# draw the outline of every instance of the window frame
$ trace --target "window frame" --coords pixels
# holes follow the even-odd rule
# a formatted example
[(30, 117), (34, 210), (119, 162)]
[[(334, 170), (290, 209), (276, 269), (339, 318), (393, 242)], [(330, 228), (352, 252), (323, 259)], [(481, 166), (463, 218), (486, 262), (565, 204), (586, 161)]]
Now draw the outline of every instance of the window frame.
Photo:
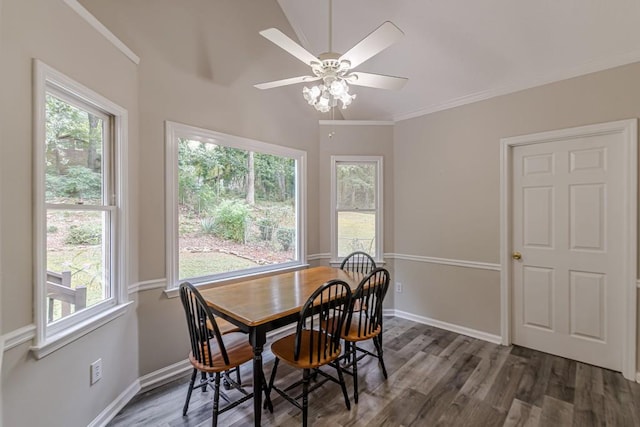
[[(34, 176), (34, 259), (34, 314), (36, 327), (35, 342), (32, 349), (37, 359), (41, 358), (108, 322), (124, 314), (131, 303), (128, 299), (128, 236), (129, 216), (127, 203), (128, 197), (128, 113), (125, 109), (39, 60), (34, 60), (33, 122)], [(47, 286), (46, 282), (47, 256), (46, 213), (51, 209), (95, 212), (107, 212), (109, 216), (108, 224), (110, 237), (108, 247), (109, 265), (104, 267), (106, 276), (110, 278), (110, 297), (98, 303), (49, 324), (47, 316)], [(103, 175), (103, 202), (99, 205), (76, 205), (49, 204), (46, 200), (46, 98), (47, 92), (75, 106), (87, 107), (109, 118), (107, 134), (111, 141), (103, 146), (103, 168), (111, 170), (110, 176)]]
[(307, 265), (306, 260), (306, 152), (301, 150), (228, 134), (171, 121), (165, 121), (165, 174), (166, 180), (165, 184), (166, 246), (166, 292), (169, 297), (176, 296), (180, 281), (185, 279), (179, 279), (179, 234), (178, 193), (179, 189), (178, 176), (178, 139), (183, 138), (216, 144), (238, 149), (291, 158), (296, 161), (296, 205), (296, 260), (284, 263), (267, 265), (246, 269), (204, 276), (193, 282), (196, 287), (214, 283), (218, 283), (261, 275), (279, 271), (298, 269)]
[(340, 263), (345, 257), (338, 257), (338, 213), (341, 211), (352, 211), (350, 210), (338, 210), (337, 201), (337, 167), (339, 163), (353, 164), (364, 163), (376, 165), (376, 175), (375, 179), (376, 187), (375, 193), (376, 197), (375, 209), (367, 211), (375, 211), (376, 215), (375, 234), (375, 261), (380, 264), (384, 263), (384, 240), (383, 231), (384, 227), (383, 214), (383, 188), (384, 184), (383, 165), (383, 156), (349, 155), (331, 155), (331, 192), (330, 196), (331, 200), (330, 206), (331, 210), (330, 216), (331, 240), (331, 264), (336, 265)]

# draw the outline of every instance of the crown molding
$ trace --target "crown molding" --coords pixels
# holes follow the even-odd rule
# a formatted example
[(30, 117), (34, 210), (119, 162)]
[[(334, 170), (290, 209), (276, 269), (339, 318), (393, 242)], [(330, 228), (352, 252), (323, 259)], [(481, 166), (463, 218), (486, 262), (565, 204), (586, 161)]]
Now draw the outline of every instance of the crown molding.
[(590, 61), (579, 66), (544, 75), (534, 77), (530, 79), (510, 83), (500, 87), (477, 92), (450, 100), (442, 103), (434, 104), (425, 108), (400, 114), (393, 117), (393, 121), (397, 122), (426, 115), (485, 100), (561, 81), (638, 62), (640, 62), (640, 50), (622, 53), (609, 58)]
[(345, 126), (392, 126), (396, 123), (393, 121), (359, 120), (319, 120), (320, 125)]
[(92, 27), (103, 36), (134, 63), (138, 65), (140, 61), (140, 58), (116, 36), (82, 5), (76, 0), (63, 0), (65, 4), (75, 11), (81, 17)]

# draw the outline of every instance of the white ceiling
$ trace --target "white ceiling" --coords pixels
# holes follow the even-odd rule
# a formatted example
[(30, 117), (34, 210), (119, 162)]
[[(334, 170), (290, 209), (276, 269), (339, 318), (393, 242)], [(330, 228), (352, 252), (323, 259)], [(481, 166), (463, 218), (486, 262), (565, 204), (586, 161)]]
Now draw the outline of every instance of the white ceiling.
[[(409, 77), (409, 82), (398, 92), (358, 87), (351, 90), (359, 96), (342, 114), (346, 120), (400, 120), (535, 86), (629, 63), (640, 61), (640, 0), (333, 0), (333, 51), (340, 53), (345, 52), (386, 20), (393, 21), (405, 34), (404, 39), (358, 67), (358, 71)], [(328, 0), (277, 0), (303, 46), (316, 55), (328, 50)], [(291, 56), (289, 61), (283, 62), (277, 79), (300, 75), (300, 62)], [(282, 87), (269, 90), (287, 90)], [(273, 44), (269, 49), (278, 50)]]

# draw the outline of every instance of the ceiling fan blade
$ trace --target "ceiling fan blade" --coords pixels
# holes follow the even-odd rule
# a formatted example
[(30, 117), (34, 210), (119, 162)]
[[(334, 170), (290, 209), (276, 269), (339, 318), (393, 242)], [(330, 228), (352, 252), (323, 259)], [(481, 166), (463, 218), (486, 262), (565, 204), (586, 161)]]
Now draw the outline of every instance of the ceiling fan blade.
[(276, 28), (270, 28), (260, 32), (261, 35), (280, 47), (309, 66), (314, 62), (320, 62), (319, 59), (305, 49), (293, 40)]
[(347, 80), (349, 84), (391, 90), (400, 90), (408, 80), (407, 78), (360, 72), (352, 72)]
[(315, 81), (320, 80), (320, 77), (312, 76), (301, 76), (297, 77), (290, 78), (269, 82), (256, 84), (253, 86), (259, 89), (268, 89), (288, 85), (300, 83), (311, 82)]
[(339, 58), (340, 61), (344, 60), (348, 60), (351, 64), (352, 69), (356, 67), (382, 51), (393, 44), (401, 38), (404, 34), (401, 30), (390, 21), (386, 21), (375, 30)]

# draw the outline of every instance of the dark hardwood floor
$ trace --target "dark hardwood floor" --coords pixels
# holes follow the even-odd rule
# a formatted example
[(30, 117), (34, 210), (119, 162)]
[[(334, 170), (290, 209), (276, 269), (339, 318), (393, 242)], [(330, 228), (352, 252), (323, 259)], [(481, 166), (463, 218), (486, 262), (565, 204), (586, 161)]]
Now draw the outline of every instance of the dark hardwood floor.
[[(607, 426), (640, 426), (640, 385), (626, 380), (619, 373), (520, 347), (504, 347), (398, 318), (387, 318), (385, 322), (384, 344), (386, 365), (390, 377), (385, 381), (375, 359), (366, 357), (359, 366), (359, 404), (347, 411), (338, 385), (328, 382), (310, 395), (309, 423), (318, 426)], [(185, 377), (136, 397), (115, 417), (109, 426), (206, 426), (211, 424), (212, 392), (194, 391), (187, 416), (181, 416), (189, 379)], [(263, 426), (297, 426), (301, 424), (300, 412), (273, 392), (274, 413), (263, 412)], [(253, 426), (252, 402), (250, 401), (220, 416), (219, 426)], [(302, 374), (281, 363), (276, 382), (288, 384)], [(269, 352), (265, 352), (265, 375), (270, 375), (273, 358)], [(244, 366), (243, 375), (247, 384), (251, 381), (251, 364)], [(352, 379), (346, 375), (348, 390), (352, 396)]]

